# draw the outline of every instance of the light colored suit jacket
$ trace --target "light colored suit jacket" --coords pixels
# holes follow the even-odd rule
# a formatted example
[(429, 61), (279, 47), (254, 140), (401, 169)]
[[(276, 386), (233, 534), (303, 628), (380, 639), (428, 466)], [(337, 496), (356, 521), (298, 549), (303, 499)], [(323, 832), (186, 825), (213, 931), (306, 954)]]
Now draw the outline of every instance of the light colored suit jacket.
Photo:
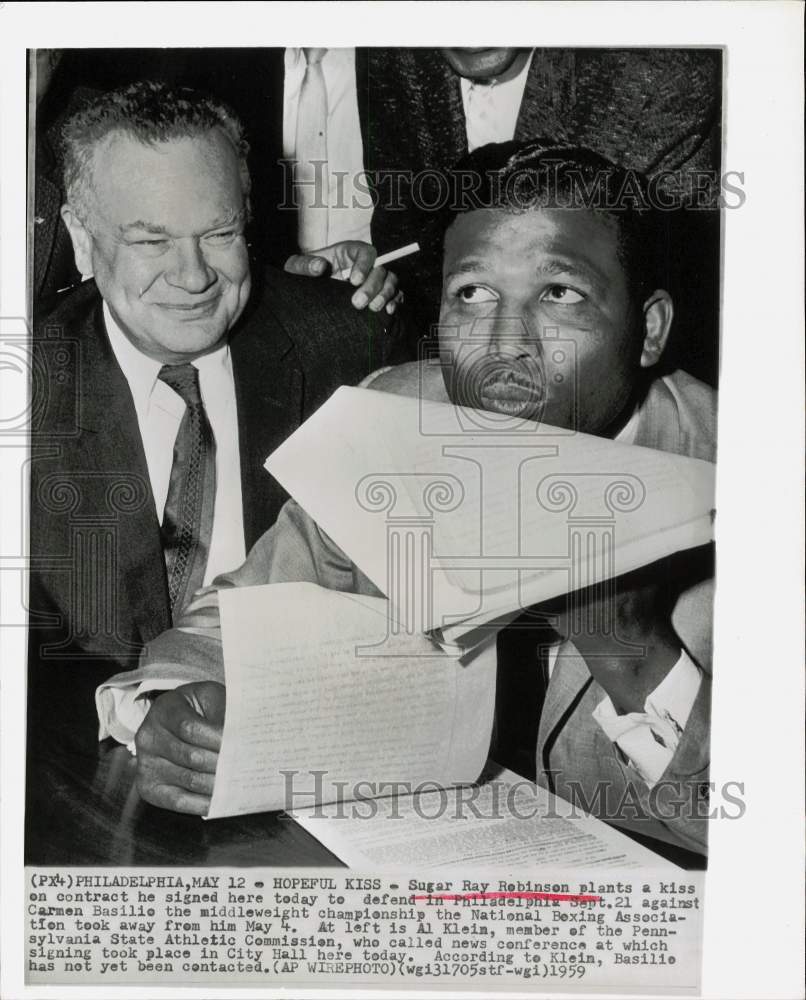
[[(584, 660), (569, 642), (561, 647), (549, 685), (541, 719), (538, 750), (538, 780), (546, 784), (546, 767), (555, 773), (555, 791), (604, 819), (618, 820), (645, 833), (701, 852), (705, 850), (705, 820), (690, 817), (691, 808), (672, 810), (671, 800), (700, 801), (702, 786), (707, 783), (710, 686), (712, 577), (710, 550), (679, 554), (670, 563), (682, 589), (672, 618), (685, 647), (706, 674), (675, 757), (652, 794), (636, 771), (625, 764), (590, 713), (606, 694), (593, 680)], [(219, 578), (213, 587), (200, 592), (175, 629), (163, 633), (146, 647), (140, 669), (112, 678), (110, 685), (130, 684), (148, 679), (189, 681), (204, 679), (224, 680), (216, 588), (283, 582), (311, 582), (334, 590), (382, 596), (371, 582), (292, 500), (285, 504), (275, 524), (257, 542), (240, 568)], [(715, 392), (682, 371), (653, 382), (640, 408), (635, 443), (713, 461), (715, 456)], [(415, 363), (392, 369), (373, 382), (373, 387), (412, 394), (420, 384)], [(426, 393), (436, 399), (445, 398), (440, 379), (426, 385)]]
[[(592, 677), (584, 660), (570, 642), (561, 647), (550, 681), (540, 721), (537, 756), (537, 781), (604, 820), (700, 853), (707, 851), (707, 819), (712, 651), (713, 553), (711, 546), (678, 554), (665, 563), (679, 594), (672, 616), (674, 628), (692, 658), (703, 670), (702, 683), (678, 747), (667, 769), (651, 791), (608, 738), (591, 714), (607, 694)], [(641, 407), (635, 444), (714, 461), (716, 448), (716, 398), (713, 390), (681, 371), (653, 383)]]

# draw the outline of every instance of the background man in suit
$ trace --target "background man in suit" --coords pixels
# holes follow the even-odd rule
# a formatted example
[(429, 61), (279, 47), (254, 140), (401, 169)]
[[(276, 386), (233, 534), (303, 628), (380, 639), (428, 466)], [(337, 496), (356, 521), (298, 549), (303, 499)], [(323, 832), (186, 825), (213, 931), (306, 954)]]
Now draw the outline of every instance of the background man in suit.
[[(482, 182), (464, 204), (458, 198), (446, 236), (440, 334), (442, 371), (405, 364), (377, 376), (371, 387), (450, 401), (704, 459), (714, 458), (715, 410), (713, 391), (681, 371), (661, 378), (654, 374), (670, 333), (674, 307), (661, 282), (654, 219), (618, 200), (628, 175), (591, 151), (507, 144), (469, 156), (462, 168), (476, 168)], [(704, 850), (705, 822), (685, 797), (707, 782), (710, 625), (708, 552), (699, 551), (620, 578), (614, 607), (606, 609), (619, 620), (618, 640), (590, 626), (602, 620), (598, 587), (577, 594), (570, 613), (565, 601), (556, 601), (500, 633), (496, 759), (556, 788), (567, 797), (583, 796), (586, 808), (690, 848)], [(98, 695), (102, 731), (127, 742), (146, 712), (136, 736), (140, 790), (149, 801), (181, 811), (205, 812), (211, 791), (225, 705), (215, 592), (201, 593), (177, 627), (149, 644), (143, 671), (113, 679)], [(217, 582), (220, 587), (296, 580), (377, 595), (377, 591), (292, 500), (240, 569)], [(547, 328), (575, 345), (576, 365), (571, 379), (542, 341)], [(190, 683), (135, 708), (139, 684), (198, 677), (216, 679)], [(622, 641), (647, 649), (645, 657), (625, 656)], [(596, 190), (610, 210), (590, 208), (591, 190)], [(546, 640), (546, 615), (556, 617), (552, 640)], [(131, 713), (125, 718), (117, 711), (124, 701)]]
[(34, 421), (31, 482), (30, 691), (52, 688), (56, 668), (131, 663), (144, 643), (167, 628), (199, 585), (235, 566), (276, 517), (285, 496), (261, 465), (267, 456), (338, 384), (355, 382), (388, 355), (395, 340), (393, 319), (355, 312), (339, 282), (314, 282), (272, 270), (252, 276), (244, 233), (249, 210), (249, 180), (241, 125), (225, 107), (191, 92), (176, 93), (159, 84), (141, 83), (103, 96), (68, 120), (64, 130), (66, 203), (62, 210), (80, 272), (95, 276), (61, 298), (53, 313), (37, 318), (34, 345)]
[(715, 385), (716, 375), (719, 285), (719, 212), (702, 210), (705, 203), (715, 210), (721, 157), (721, 51), (714, 49), (538, 49), (373, 49), (366, 55), (366, 88), (371, 97), (364, 162), (373, 183), (376, 204), (372, 219), (372, 241), (380, 253), (418, 239), (423, 253), (396, 263), (396, 272), (416, 314), (414, 328), (425, 334), (438, 317), (441, 289), (442, 230), (434, 207), (444, 204), (446, 188), (442, 174), (471, 150), (490, 142), (543, 140), (548, 144), (587, 147), (623, 167), (640, 171), (657, 183), (669, 207), (693, 203), (696, 210), (675, 212), (672, 240), (678, 246), (698, 246), (698, 255), (678, 253), (670, 268), (669, 279), (683, 333), (674, 346), (677, 362)]

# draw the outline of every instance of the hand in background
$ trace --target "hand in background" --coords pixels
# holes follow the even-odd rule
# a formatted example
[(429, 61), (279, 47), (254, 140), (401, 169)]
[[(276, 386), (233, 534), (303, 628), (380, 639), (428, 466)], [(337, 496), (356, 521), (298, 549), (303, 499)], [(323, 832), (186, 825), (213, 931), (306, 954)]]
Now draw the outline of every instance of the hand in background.
[(151, 804), (178, 812), (205, 815), (209, 809), (223, 730), (226, 694), (224, 685), (216, 682), (196, 682), (181, 686), (156, 698), (135, 736), (137, 756), (137, 787), (142, 798)]
[(286, 262), (284, 269), (290, 273), (318, 277), (329, 275), (347, 280), (357, 288), (351, 300), (354, 308), (363, 309), (368, 305), (371, 310), (377, 312), (385, 308), (390, 315), (394, 312), (401, 295), (398, 291), (398, 280), (395, 274), (382, 267), (372, 267), (378, 254), (374, 246), (361, 241), (344, 241), (309, 253), (292, 255)]

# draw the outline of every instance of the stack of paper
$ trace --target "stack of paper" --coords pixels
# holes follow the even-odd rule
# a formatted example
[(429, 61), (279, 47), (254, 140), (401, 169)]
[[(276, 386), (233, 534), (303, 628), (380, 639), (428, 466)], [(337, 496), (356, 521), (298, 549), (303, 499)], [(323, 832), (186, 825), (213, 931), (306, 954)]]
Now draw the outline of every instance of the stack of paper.
[(490, 414), (436, 402), (360, 389), (342, 388), (268, 459), (266, 466), (298, 503), (390, 600), (394, 615), (412, 631), (442, 630), (443, 637), (455, 642), (478, 626), (512, 612), (648, 564), (679, 550), (711, 541), (715, 466), (703, 461), (523, 421), (490, 422)]
[[(483, 769), (491, 736), (496, 673), (494, 628), (530, 605), (634, 569), (683, 548), (707, 543), (712, 533), (713, 467), (708, 463), (443, 404), (366, 390), (342, 388), (267, 460), (268, 470), (388, 599), (335, 592), (302, 582), (223, 590), (219, 594), (227, 685), (226, 723), (210, 817), (279, 808), (290, 810), (320, 836), (320, 819), (303, 809), (311, 804), (378, 799), (400, 790), (474, 783)], [(455, 860), (475, 861), (475, 844), (485, 860), (495, 848), (512, 863), (533, 857), (540, 836), (517, 845), (525, 829), (499, 822), (477, 830)], [(355, 850), (364, 860), (377, 861), (377, 851), (405, 854), (376, 824), (375, 834), (359, 824)], [(458, 827), (427, 826), (418, 865), (442, 836), (455, 840)], [(605, 837), (592, 848), (598, 860), (611, 856), (624, 863), (626, 846)], [(383, 827), (416, 839), (415, 797), (406, 799), (410, 823)], [(564, 816), (560, 821), (586, 862), (589, 845)], [(499, 842), (506, 830), (516, 839), (504, 850)], [(335, 828), (345, 837), (354, 828), (342, 820)], [(333, 849), (353, 861), (342, 840)]]
[(310, 803), (388, 794), (393, 781), (415, 786), (426, 781), (449, 785), (473, 782), (483, 768), (489, 745), (495, 690), (495, 641), (489, 641), (461, 660), (444, 654), (423, 635), (390, 634), (387, 601), (331, 591), (306, 582), (222, 590), (219, 594), (227, 686), (225, 727), (209, 818), (267, 810), (294, 809)]

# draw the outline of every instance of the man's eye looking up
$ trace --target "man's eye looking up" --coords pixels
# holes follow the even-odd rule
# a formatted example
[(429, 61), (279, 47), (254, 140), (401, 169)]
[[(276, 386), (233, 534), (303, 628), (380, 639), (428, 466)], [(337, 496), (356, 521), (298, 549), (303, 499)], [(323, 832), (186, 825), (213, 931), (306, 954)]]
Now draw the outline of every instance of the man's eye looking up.
[(468, 285), (463, 287), (457, 292), (457, 296), (463, 303), (476, 304), (493, 301), (497, 298), (496, 294), (491, 290), (483, 286), (475, 285)]
[(544, 300), (558, 304), (567, 305), (577, 304), (583, 300), (583, 295), (570, 287), (562, 285), (551, 285), (545, 292), (543, 296)]

